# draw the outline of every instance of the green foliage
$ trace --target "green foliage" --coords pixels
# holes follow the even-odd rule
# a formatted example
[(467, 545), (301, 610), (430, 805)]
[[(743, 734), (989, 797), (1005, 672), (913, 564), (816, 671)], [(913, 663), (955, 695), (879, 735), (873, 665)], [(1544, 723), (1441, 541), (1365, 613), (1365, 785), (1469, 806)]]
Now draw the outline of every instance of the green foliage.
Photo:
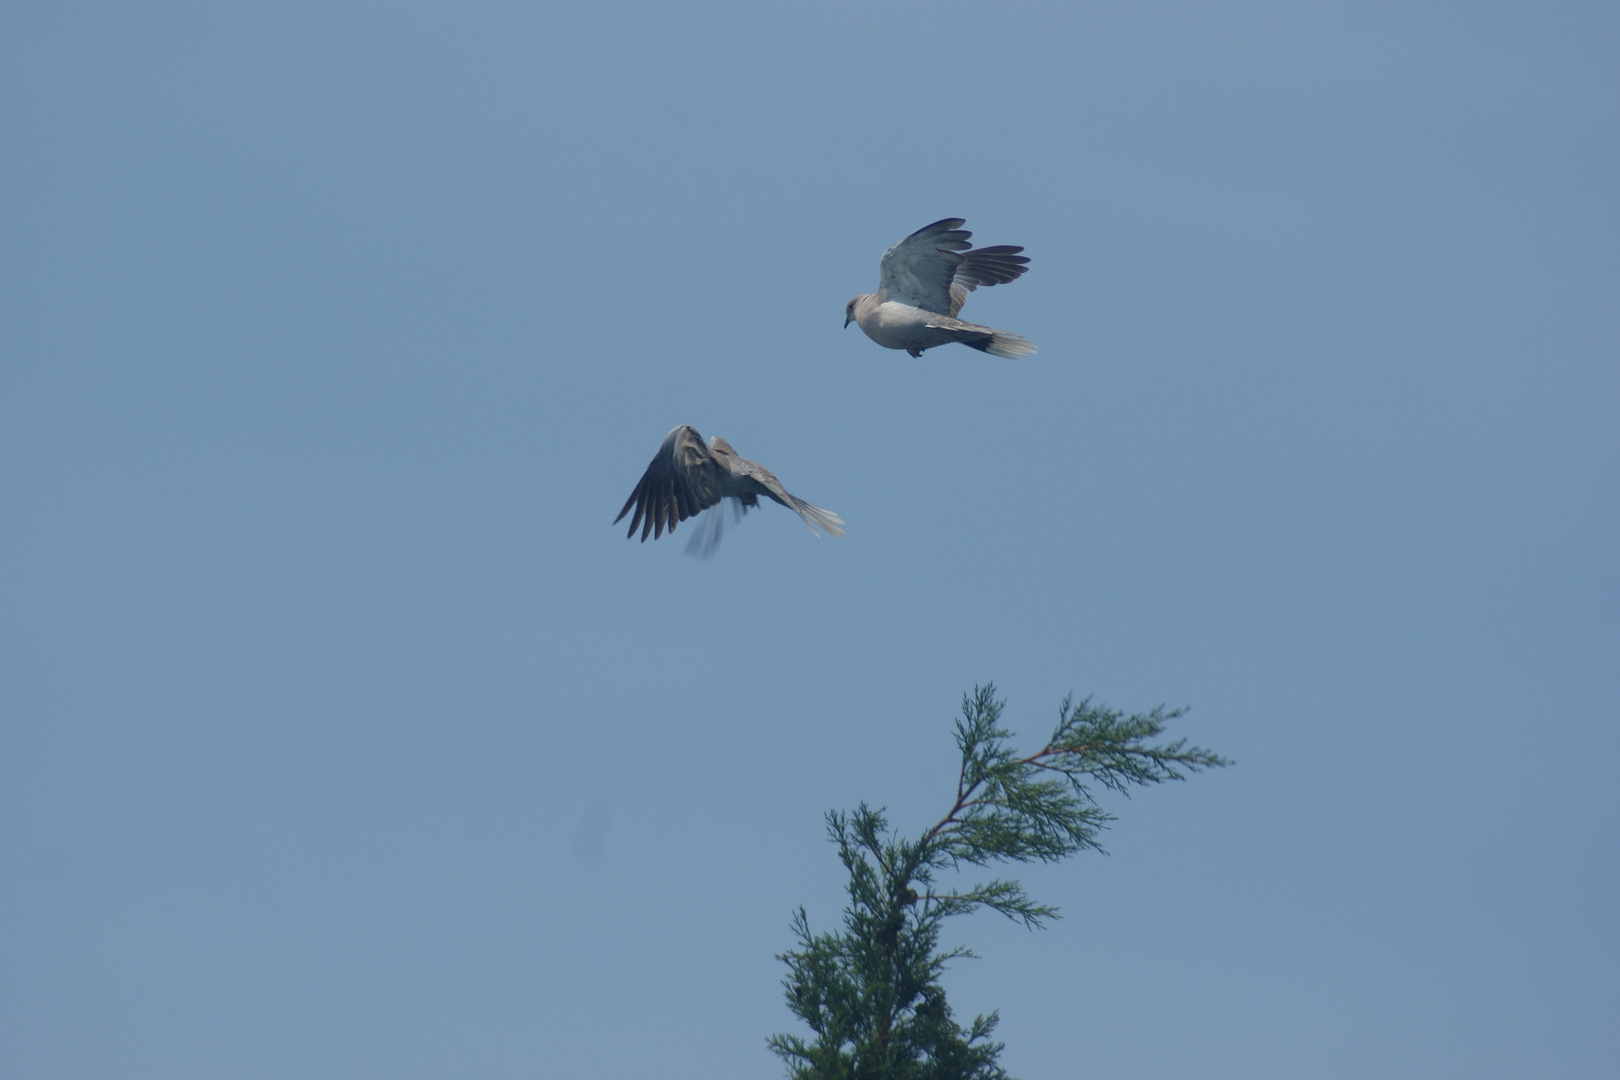
[(954, 805), (937, 823), (914, 842), (894, 834), (883, 813), (862, 803), (853, 813), (829, 812), (826, 825), (850, 878), (842, 930), (815, 935), (802, 907), (792, 921), (799, 947), (782, 955), (788, 1006), (815, 1033), (813, 1041), (785, 1033), (769, 1038), (771, 1049), (785, 1060), (792, 1080), (1008, 1080), (997, 1061), (1002, 1045), (991, 1040), (998, 1014), (977, 1017), (965, 1027), (957, 1023), (938, 980), (951, 959), (973, 955), (963, 948), (937, 951), (943, 919), (987, 907), (1034, 929), (1059, 916), (1056, 908), (1034, 902), (1016, 881), (993, 879), (962, 889), (942, 887), (939, 878), (948, 872), (1000, 862), (1056, 861), (1085, 849), (1100, 849), (1099, 832), (1113, 819), (1093, 798), (1097, 788), (1128, 794), (1129, 787), (1163, 782), (1229, 763), (1212, 752), (1177, 741), (1152, 746), (1167, 721), (1182, 714), (1160, 708), (1129, 716), (1083, 700), (1064, 699), (1052, 737), (1040, 751), (1021, 758), (1011, 749), (1011, 733), (999, 726), (1004, 703), (989, 684), (965, 696), (955, 735), (962, 757)]

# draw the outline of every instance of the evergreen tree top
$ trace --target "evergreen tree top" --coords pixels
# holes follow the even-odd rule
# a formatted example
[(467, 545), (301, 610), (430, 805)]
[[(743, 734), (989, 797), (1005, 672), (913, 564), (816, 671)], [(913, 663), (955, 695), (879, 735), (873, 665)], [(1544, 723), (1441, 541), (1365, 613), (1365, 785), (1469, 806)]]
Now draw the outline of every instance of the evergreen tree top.
[(976, 1017), (965, 1029), (955, 1022), (938, 979), (951, 959), (972, 954), (961, 948), (937, 951), (942, 920), (983, 906), (1035, 928), (1058, 916), (1057, 908), (1032, 901), (1017, 881), (994, 879), (963, 889), (939, 887), (942, 873), (1000, 862), (1052, 862), (1086, 849), (1101, 850), (1100, 831), (1114, 818), (1094, 800), (1098, 789), (1128, 794), (1130, 788), (1186, 778), (1189, 774), (1230, 763), (1213, 752), (1178, 741), (1154, 744), (1166, 724), (1184, 711), (1158, 709), (1129, 715), (1070, 696), (1060, 706), (1058, 724), (1044, 747), (1024, 757), (1015, 752), (1000, 719), (1005, 706), (989, 683), (965, 695), (955, 729), (961, 760), (954, 801), (943, 817), (914, 841), (892, 832), (883, 811), (861, 803), (852, 813), (828, 812), (828, 832), (850, 877), (842, 931), (814, 935), (802, 907), (792, 921), (800, 947), (779, 957), (790, 969), (784, 981), (789, 1008), (815, 1032), (815, 1041), (784, 1033), (768, 1040), (795, 1080), (997, 1080), (1007, 1077), (996, 1061), (1002, 1046), (989, 1040), (998, 1014)]

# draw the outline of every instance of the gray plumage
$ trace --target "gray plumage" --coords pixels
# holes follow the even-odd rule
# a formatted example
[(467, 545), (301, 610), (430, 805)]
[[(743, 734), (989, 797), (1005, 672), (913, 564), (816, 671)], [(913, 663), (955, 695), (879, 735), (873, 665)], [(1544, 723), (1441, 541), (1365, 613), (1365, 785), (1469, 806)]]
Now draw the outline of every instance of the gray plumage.
[[(633, 538), (639, 527), (643, 543), (650, 535), (657, 540), (667, 528), (672, 534), (678, 524), (729, 498), (740, 515), (756, 505), (761, 495), (795, 511), (818, 536), (818, 527), (836, 538), (844, 533), (843, 522), (835, 513), (808, 503), (787, 492), (771, 471), (738, 455), (722, 438), (716, 436), (705, 445), (701, 435), (693, 428), (682, 424), (669, 433), (614, 521), (620, 521), (635, 508), (627, 536)], [(718, 540), (718, 529), (713, 530), (713, 540), (697, 552), (707, 555)]]
[(1022, 246), (1004, 245), (973, 249), (964, 219), (946, 218), (918, 230), (886, 250), (880, 261), (880, 285), (877, 293), (857, 295), (846, 304), (845, 327), (854, 320), (871, 339), (886, 348), (903, 349), (916, 358), (925, 350), (954, 341), (1005, 359), (1033, 355), (1036, 346), (1019, 335), (957, 319), (970, 291), (1013, 281), (1025, 272), (1030, 259), (1019, 254)]

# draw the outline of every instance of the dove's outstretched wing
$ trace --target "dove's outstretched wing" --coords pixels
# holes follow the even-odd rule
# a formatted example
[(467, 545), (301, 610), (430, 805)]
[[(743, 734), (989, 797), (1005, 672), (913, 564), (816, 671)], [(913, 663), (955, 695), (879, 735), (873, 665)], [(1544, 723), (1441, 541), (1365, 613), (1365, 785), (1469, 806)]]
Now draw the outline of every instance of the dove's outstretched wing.
[(951, 318), (957, 317), (969, 293), (979, 287), (1011, 282), (1026, 272), (1030, 259), (1021, 255), (1022, 245), (1000, 245), (973, 250), (970, 242), (971, 232), (964, 229), (965, 219), (947, 218), (923, 227), (888, 249), (880, 259), (880, 286), (875, 298), (878, 303), (894, 301)]
[(985, 287), (1011, 282), (1023, 274), (1028, 268), (1029, 258), (1018, 254), (1025, 249), (1017, 245), (998, 245), (963, 252), (950, 286), (950, 305), (946, 315), (956, 317), (967, 298), (967, 293), (981, 286)]
[(710, 449), (718, 464), (729, 472), (732, 479), (725, 494), (745, 493), (743, 497), (762, 495), (796, 512), (812, 531), (819, 536), (818, 528), (837, 538), (844, 533), (843, 520), (833, 512), (809, 503), (787, 492), (776, 476), (763, 466), (742, 457), (723, 439), (717, 436), (710, 441)]
[(894, 301), (935, 313), (951, 315), (952, 285), (964, 258), (961, 251), (971, 248), (970, 232), (961, 229), (966, 219), (947, 218), (923, 227), (886, 250), (880, 260), (880, 285), (876, 296), (879, 303)]
[(680, 425), (669, 433), (616, 518), (615, 524), (635, 509), (627, 535), (633, 538), (639, 526), (643, 543), (651, 534), (656, 540), (666, 528), (673, 533), (677, 524), (712, 506), (722, 498), (723, 470), (706, 447), (700, 434), (692, 426)]

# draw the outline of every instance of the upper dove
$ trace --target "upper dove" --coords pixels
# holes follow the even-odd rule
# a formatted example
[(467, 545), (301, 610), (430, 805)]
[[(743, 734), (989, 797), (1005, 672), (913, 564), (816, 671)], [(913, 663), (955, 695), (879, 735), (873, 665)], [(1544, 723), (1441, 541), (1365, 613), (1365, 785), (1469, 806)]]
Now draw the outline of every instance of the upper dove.
[(924, 350), (956, 341), (987, 353), (1008, 359), (1034, 354), (1036, 345), (1019, 335), (960, 320), (956, 316), (974, 288), (1011, 282), (1024, 273), (1030, 260), (1020, 254), (1022, 246), (1004, 245), (972, 249), (969, 232), (961, 228), (966, 219), (946, 218), (918, 230), (886, 250), (880, 261), (880, 281), (877, 293), (857, 295), (846, 304), (845, 327), (853, 320), (875, 343), (919, 357)]

